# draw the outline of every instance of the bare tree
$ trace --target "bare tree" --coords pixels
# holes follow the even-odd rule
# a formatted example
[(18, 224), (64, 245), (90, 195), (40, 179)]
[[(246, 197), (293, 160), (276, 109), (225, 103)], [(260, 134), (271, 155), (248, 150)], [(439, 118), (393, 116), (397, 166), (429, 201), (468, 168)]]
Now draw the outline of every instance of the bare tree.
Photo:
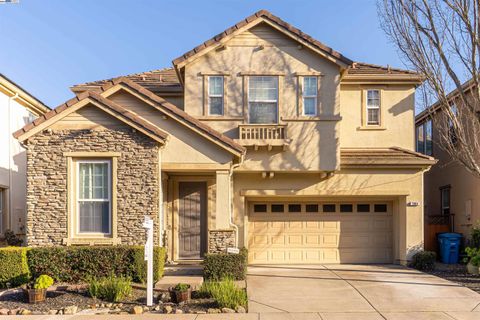
[[(435, 117), (431, 114), (437, 134), (436, 140), (452, 159), (460, 163), (475, 176), (480, 177), (480, 92), (479, 81), (480, 53), (480, 0), (378, 0), (377, 5), (382, 27), (390, 39), (395, 44), (405, 63), (425, 76), (425, 82), (421, 88), (423, 106), (426, 108), (436, 101), (434, 109), (439, 112)], [(455, 94), (448, 95), (451, 90), (456, 90)]]

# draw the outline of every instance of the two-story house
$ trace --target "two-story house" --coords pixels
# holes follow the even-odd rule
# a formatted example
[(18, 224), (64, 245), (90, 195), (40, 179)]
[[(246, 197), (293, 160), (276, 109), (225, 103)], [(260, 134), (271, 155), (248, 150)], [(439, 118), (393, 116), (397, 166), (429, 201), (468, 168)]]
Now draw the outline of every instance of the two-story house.
[[(433, 156), (439, 161), (425, 175), (424, 179), (425, 243), (427, 249), (433, 250), (437, 248), (436, 234), (440, 232), (455, 232), (462, 233), (465, 238), (469, 238), (472, 226), (478, 225), (480, 221), (480, 203), (479, 199), (480, 185), (479, 179), (469, 172), (458, 162), (454, 160), (442, 146), (442, 140), (440, 136), (443, 130), (447, 129), (444, 122), (444, 111), (441, 104), (437, 102), (420, 113), (416, 117), (416, 151), (429, 156)], [(451, 103), (451, 107), (455, 110), (459, 94), (458, 90), (452, 90), (447, 97)], [(469, 80), (462, 85), (467, 98), (476, 87), (473, 81)], [(464, 117), (460, 115), (458, 119), (462, 124), (462, 128), (469, 128), (470, 124), (464, 121)]]
[(403, 263), (423, 246), (423, 174), (434, 162), (433, 158), (414, 152), (414, 91), (423, 79), (414, 72), (354, 62), (263, 9), (172, 61), (174, 67), (73, 86), (77, 96), (14, 134), (28, 149), (28, 200), (27, 241), (32, 246), (87, 244), (140, 244), (144, 242), (143, 217), (147, 214), (154, 219), (156, 243), (167, 246), (170, 261), (200, 260), (206, 252), (223, 252), (229, 247), (248, 247), (250, 263)]
[(25, 235), (26, 210), (26, 153), (22, 145), (11, 135), (16, 131), (39, 116), (51, 110), (47, 106), (17, 84), (5, 76), (0, 73), (0, 108), (1, 112), (0, 121), (0, 238), (2, 238), (6, 230), (11, 230), (18, 235)]

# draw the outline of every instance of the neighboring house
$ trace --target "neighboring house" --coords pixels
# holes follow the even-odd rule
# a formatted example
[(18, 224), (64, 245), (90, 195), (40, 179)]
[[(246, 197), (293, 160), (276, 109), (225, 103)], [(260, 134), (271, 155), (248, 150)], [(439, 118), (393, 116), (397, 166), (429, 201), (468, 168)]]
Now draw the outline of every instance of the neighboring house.
[(167, 246), (169, 261), (201, 260), (205, 252), (225, 252), (227, 247), (248, 247), (250, 263), (403, 263), (423, 246), (423, 173), (435, 162), (433, 158), (414, 152), (414, 91), (423, 79), (415, 72), (354, 62), (266, 11), (261, 10), (173, 61), (173, 67), (74, 86), (77, 96), (16, 133), (15, 137), (28, 146), (28, 196), (27, 243), (32, 246), (91, 244), (144, 244), (143, 218), (145, 214), (154, 218), (156, 243)]
[(0, 73), (0, 108), (1, 112), (0, 121), (0, 238), (2, 238), (5, 231), (9, 229), (20, 235), (25, 235), (26, 209), (26, 155), (25, 150), (22, 146), (11, 134), (16, 131), (39, 116), (49, 111), (48, 107), (22, 88)]
[[(435, 123), (440, 125), (443, 121), (436, 121), (442, 113), (440, 104), (436, 103), (416, 116), (416, 151), (438, 159), (438, 163), (425, 173), (424, 183), (425, 211), (425, 244), (427, 249), (436, 249), (436, 233), (452, 231), (462, 233), (467, 239), (470, 235), (471, 227), (480, 221), (480, 181), (470, 173), (459, 163), (453, 160), (447, 152), (441, 147), (438, 134), (438, 127)], [(466, 95), (472, 88), (472, 81), (468, 81), (463, 85)], [(453, 105), (459, 90), (454, 90), (448, 96)]]

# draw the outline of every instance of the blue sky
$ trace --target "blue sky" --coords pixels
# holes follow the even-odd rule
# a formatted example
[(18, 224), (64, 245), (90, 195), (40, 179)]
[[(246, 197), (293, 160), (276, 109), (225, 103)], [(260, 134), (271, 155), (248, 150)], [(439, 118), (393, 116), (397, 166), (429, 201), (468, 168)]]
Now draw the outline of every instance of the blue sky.
[(301, 1), (274, 0), (270, 1), (254, 0), (164, 1), (156, 0), (21, 0), (18, 4), (0, 5), (0, 32), (2, 43), (0, 51), (0, 72), (13, 80), (51, 107), (55, 107), (73, 96), (68, 87), (74, 84), (170, 66), (173, 59), (260, 9), (266, 9), (353, 60), (402, 67), (401, 62), (392, 44), (390, 44), (380, 28), (377, 16), (375, 0), (323, 0)]

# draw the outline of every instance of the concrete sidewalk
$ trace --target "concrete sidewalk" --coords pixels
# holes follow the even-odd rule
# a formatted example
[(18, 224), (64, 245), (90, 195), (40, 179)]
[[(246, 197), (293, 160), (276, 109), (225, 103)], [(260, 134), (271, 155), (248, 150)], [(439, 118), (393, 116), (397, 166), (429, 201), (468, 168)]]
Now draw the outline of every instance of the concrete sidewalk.
[(383, 313), (373, 312), (349, 312), (345, 313), (339, 312), (323, 312), (319, 313), (259, 313), (237, 314), (186, 314), (182, 315), (156, 314), (130, 315), (95, 315), (49, 316), (0, 316), (0, 319), (50, 320), (88, 320), (92, 319), (97, 320), (121, 320), (125, 319), (146, 320), (350, 320), (442, 320), (480, 320), (480, 312), (387, 312)]

